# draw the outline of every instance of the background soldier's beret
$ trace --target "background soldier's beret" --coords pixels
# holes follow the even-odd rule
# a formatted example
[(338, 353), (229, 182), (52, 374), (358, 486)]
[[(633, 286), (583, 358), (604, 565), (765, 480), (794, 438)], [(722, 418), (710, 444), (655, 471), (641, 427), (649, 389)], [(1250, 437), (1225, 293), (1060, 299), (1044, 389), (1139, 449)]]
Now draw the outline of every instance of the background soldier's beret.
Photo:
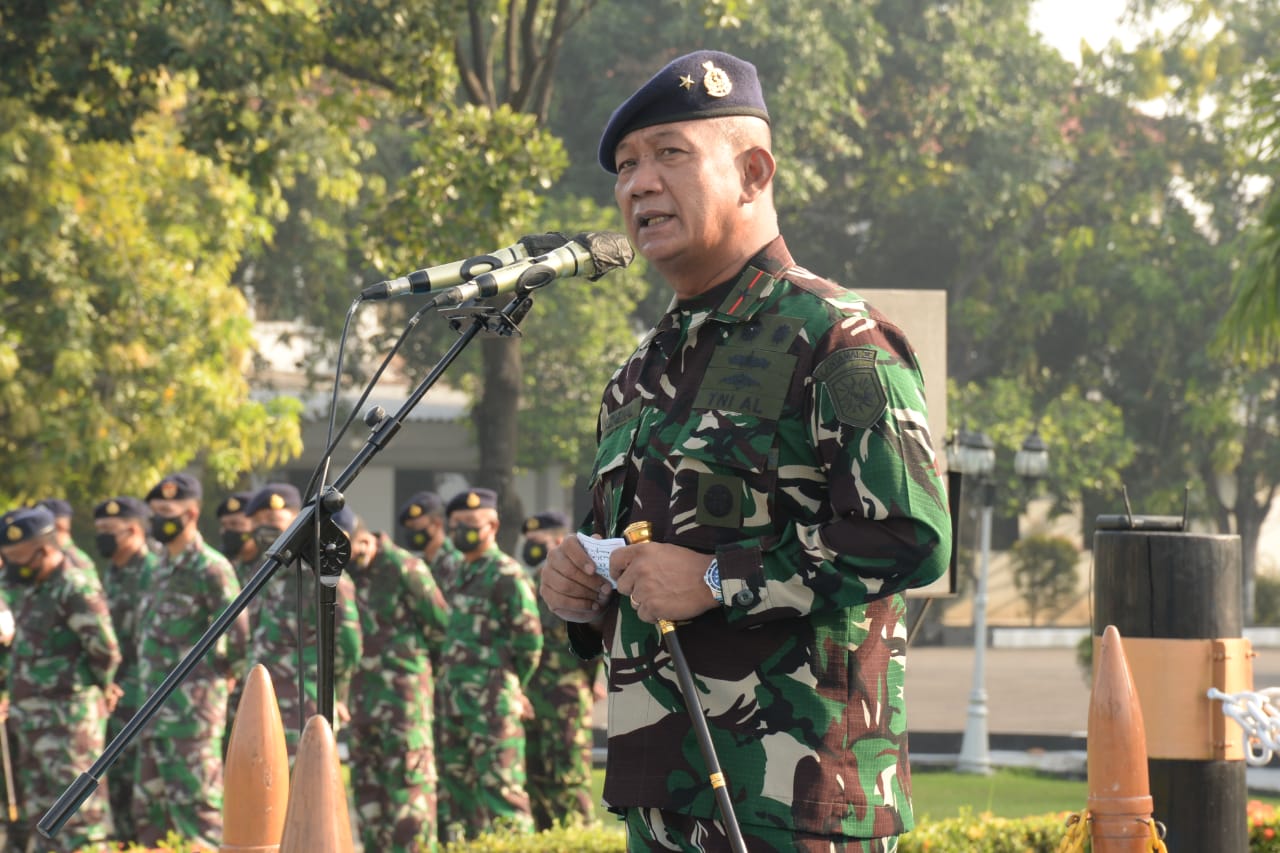
[(539, 530), (569, 527), (569, 517), (565, 513), (557, 511), (545, 511), (533, 515), (526, 519), (522, 526), (522, 533), (526, 534), (533, 531)]
[(675, 59), (655, 75), (614, 111), (603, 132), (599, 147), (598, 160), (606, 171), (617, 174), (615, 151), (622, 138), (634, 130), (670, 122), (740, 115), (758, 117), (768, 122), (769, 118), (755, 67), (749, 62), (719, 51), (701, 50)]
[(497, 509), (497, 495), (493, 490), (482, 488), (475, 488), (463, 491), (451, 498), (446, 507), (446, 512), (451, 513), (455, 511), (482, 508)]
[(353, 510), (349, 506), (345, 506), (331, 515), (331, 520), (340, 528), (346, 532), (349, 537), (354, 536), (357, 525), (357, 518)]
[(268, 483), (253, 494), (243, 509), (244, 515), (252, 515), (262, 509), (290, 509), (297, 510), (301, 509), (302, 503), (299, 490), (290, 483)]
[(409, 520), (423, 516), (441, 516), (444, 511), (444, 505), (442, 500), (436, 493), (428, 491), (422, 491), (413, 495), (401, 508), (398, 515), (398, 523), (403, 526)]
[(191, 475), (184, 473), (175, 473), (164, 477), (146, 496), (146, 501), (159, 500), (200, 500), (202, 496), (202, 487), (200, 481)]
[(48, 508), (38, 505), (34, 507), (17, 509), (5, 514), (3, 521), (3, 528), (0, 532), (0, 545), (13, 545), (55, 531), (55, 517)]
[(216, 517), (221, 518), (227, 515), (239, 513), (244, 513), (246, 506), (253, 496), (254, 492), (244, 491), (237, 491), (226, 496), (216, 507)]
[(56, 498), (46, 498), (39, 501), (36, 505), (48, 509), (55, 518), (69, 518), (73, 517), (73, 510), (71, 505), (67, 500)]
[(103, 501), (95, 506), (93, 513), (94, 519), (115, 518), (149, 519), (152, 514), (150, 510), (144, 502), (136, 498), (128, 496), (117, 496)]

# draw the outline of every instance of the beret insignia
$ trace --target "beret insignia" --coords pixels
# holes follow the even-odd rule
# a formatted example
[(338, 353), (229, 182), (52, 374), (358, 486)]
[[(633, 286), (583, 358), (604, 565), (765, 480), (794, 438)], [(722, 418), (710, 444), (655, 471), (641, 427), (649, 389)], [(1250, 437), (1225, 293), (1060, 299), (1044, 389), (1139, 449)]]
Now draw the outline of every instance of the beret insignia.
[(423, 509), (420, 505), (414, 504), (407, 509), (406, 514), (408, 518), (417, 518), (423, 514)]
[(727, 73), (714, 65), (713, 61), (707, 60), (702, 66), (707, 72), (703, 79), (703, 85), (708, 95), (715, 98), (725, 97), (731, 93), (733, 85)]
[(472, 508), (476, 508), (480, 506), (481, 501), (480, 496), (473, 492), (472, 492), (467, 495), (466, 502), (467, 507)]
[(10, 525), (7, 530), (6, 535), (9, 540), (15, 542), (19, 540), (23, 537), (23, 533), (20, 527), (16, 525)]
[(241, 508), (241, 503), (236, 497), (230, 497), (226, 503), (226, 508), (229, 513), (237, 513)]
[(178, 485), (174, 482), (168, 481), (161, 484), (161, 494), (164, 499), (173, 499), (176, 495), (178, 491)]
[(679, 82), (680, 88), (687, 90), (692, 89), (695, 84), (692, 76), (686, 74), (680, 75)]
[(269, 508), (276, 510), (283, 509), (285, 506), (285, 500), (283, 496), (276, 494), (272, 494), (269, 499)]
[(109, 516), (115, 516), (119, 514), (120, 510), (120, 505), (115, 501), (113, 500), (108, 502), (104, 510), (105, 514)]

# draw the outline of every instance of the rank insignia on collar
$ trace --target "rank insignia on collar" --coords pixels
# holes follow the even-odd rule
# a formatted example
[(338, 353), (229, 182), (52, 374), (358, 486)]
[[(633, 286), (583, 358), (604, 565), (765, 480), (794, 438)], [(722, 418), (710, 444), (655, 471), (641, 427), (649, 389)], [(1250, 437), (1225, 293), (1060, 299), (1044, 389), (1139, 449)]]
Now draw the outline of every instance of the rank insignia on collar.
[(702, 82), (708, 95), (715, 98), (723, 98), (731, 93), (733, 85), (727, 73), (714, 65), (712, 61), (708, 60), (702, 64), (706, 72)]

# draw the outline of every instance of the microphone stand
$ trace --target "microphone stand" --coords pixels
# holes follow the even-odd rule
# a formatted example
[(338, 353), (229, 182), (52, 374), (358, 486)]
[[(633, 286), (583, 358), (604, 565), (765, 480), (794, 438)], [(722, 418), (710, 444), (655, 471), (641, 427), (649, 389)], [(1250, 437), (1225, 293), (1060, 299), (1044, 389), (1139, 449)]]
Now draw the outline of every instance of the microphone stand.
[[(367, 442), (317, 501), (310, 501), (266, 552), (266, 559), (238, 595), (216, 619), (107, 746), (101, 756), (67, 788), (36, 825), (41, 836), (51, 839), (96, 790), (102, 777), (223, 634), (281, 566), (303, 557), (316, 567), (320, 578), (320, 613), (329, 613), (328, 625), (323, 617), (318, 628), (320, 665), (317, 688), (318, 707), (332, 725), (333, 706), (334, 630), (332, 619), (338, 578), (350, 557), (350, 541), (330, 517), (346, 504), (342, 493), (400, 429), (407, 416), (479, 332), (508, 337), (518, 333), (518, 326), (533, 305), (529, 290), (547, 283), (550, 279), (517, 288), (513, 299), (500, 310), (484, 305), (464, 304), (450, 323), (461, 335), (393, 415), (374, 419)], [(464, 316), (472, 320), (464, 331), (461, 327)]]

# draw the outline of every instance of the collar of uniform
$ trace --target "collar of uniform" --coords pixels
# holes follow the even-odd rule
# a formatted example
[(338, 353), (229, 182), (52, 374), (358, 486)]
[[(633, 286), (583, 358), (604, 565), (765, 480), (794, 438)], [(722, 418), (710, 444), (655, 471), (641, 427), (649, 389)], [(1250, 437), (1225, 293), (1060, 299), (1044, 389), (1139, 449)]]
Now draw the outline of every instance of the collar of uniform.
[(711, 319), (729, 323), (743, 322), (753, 316), (759, 308), (763, 297), (771, 290), (770, 286), (794, 263), (782, 237), (778, 236), (755, 255), (747, 264), (711, 314)]

